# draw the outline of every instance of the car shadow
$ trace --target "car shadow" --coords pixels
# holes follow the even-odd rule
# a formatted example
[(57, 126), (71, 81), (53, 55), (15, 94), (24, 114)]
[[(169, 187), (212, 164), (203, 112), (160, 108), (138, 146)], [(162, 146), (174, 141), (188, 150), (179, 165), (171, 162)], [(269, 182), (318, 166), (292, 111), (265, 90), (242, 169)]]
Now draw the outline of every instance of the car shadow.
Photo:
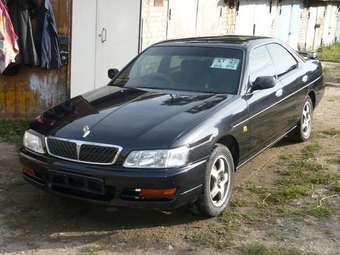
[[(149, 228), (174, 226), (202, 220), (203, 218), (190, 212), (187, 208), (178, 209), (171, 212), (164, 212), (156, 210), (135, 209), (127, 208), (116, 208), (60, 197), (52, 194), (46, 193), (33, 187), (19, 178), (16, 183), (9, 186), (4, 195), (4, 200), (0, 200), (0, 222), (2, 226), (0, 229), (0, 252), (15, 253), (37, 248), (42, 249), (64, 248), (66, 244), (87, 244), (114, 235), (122, 230), (127, 230), (132, 229), (136, 230), (140, 229), (144, 230)], [(1, 236), (3, 231), (8, 234)]]

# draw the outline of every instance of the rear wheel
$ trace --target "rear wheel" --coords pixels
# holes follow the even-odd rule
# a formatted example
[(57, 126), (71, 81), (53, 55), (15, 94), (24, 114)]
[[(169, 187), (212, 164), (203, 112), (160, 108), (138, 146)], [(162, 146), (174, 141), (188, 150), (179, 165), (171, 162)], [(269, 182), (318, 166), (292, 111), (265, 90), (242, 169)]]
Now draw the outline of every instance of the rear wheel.
[(304, 142), (308, 140), (310, 138), (312, 130), (313, 120), (313, 104), (311, 98), (308, 96), (304, 104), (300, 119), (296, 128), (291, 135), (291, 137), (294, 141), (299, 142)]
[(227, 206), (229, 202), (231, 196), (233, 183), (234, 170), (234, 163), (232, 155), (229, 149), (222, 145), (218, 144), (213, 151), (209, 159), (206, 170), (205, 179), (204, 191), (201, 197), (196, 204), (199, 211), (202, 214), (209, 217), (214, 217), (222, 213)]

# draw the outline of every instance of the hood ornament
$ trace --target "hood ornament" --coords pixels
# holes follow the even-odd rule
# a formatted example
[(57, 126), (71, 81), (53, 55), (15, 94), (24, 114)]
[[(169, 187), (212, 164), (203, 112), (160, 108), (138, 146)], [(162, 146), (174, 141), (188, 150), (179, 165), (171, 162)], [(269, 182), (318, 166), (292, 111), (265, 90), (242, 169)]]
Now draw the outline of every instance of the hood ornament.
[(83, 138), (86, 138), (91, 132), (90, 128), (88, 127), (90, 126), (84, 126), (83, 129), (84, 135), (83, 133)]

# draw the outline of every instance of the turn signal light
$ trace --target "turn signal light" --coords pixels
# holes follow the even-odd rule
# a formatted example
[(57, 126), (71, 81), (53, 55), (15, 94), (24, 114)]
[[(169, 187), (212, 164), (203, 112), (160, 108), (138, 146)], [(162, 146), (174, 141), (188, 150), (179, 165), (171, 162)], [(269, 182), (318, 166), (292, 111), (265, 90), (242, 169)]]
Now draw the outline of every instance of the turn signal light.
[(165, 197), (167, 198), (172, 197), (176, 195), (177, 189), (175, 188), (172, 188), (168, 189), (140, 189), (139, 196), (142, 197), (159, 197), (157, 198)]
[(23, 173), (25, 173), (27, 175), (32, 177), (36, 177), (36, 175), (35, 170), (29, 167), (24, 167), (23, 169)]

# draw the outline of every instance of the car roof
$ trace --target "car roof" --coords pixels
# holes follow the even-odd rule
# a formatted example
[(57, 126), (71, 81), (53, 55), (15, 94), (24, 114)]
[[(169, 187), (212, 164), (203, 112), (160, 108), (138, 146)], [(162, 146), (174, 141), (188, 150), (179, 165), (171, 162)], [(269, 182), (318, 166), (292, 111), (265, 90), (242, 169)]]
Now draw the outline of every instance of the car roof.
[(233, 35), (228, 35), (224, 36), (219, 36), (201, 37), (197, 37), (178, 39), (163, 41), (155, 44), (154, 46), (199, 46), (220, 47), (226, 47), (239, 48), (248, 49), (264, 43), (273, 42), (278, 42), (273, 38), (269, 37), (255, 36)]

